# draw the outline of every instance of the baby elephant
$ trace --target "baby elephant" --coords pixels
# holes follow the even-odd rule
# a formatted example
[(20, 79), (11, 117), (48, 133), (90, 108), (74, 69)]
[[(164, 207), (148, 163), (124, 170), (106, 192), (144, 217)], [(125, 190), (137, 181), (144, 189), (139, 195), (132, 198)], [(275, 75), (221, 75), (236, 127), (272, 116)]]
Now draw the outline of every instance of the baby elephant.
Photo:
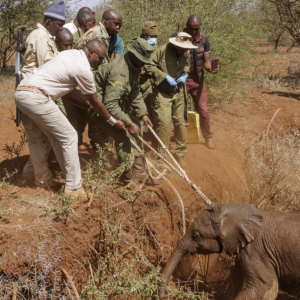
[[(214, 204), (211, 209), (206, 210), (199, 215), (189, 227), (185, 235), (178, 244), (162, 273), (166, 284), (176, 266), (185, 254), (197, 254), (225, 253), (229, 255), (237, 255), (233, 273), (233, 288), (221, 299), (226, 300), (275, 300), (279, 289), (295, 296), (300, 295), (300, 214), (297, 214), (259, 210), (256, 206), (248, 204)], [(160, 299), (165, 296), (165, 284), (161, 284), (159, 292)]]

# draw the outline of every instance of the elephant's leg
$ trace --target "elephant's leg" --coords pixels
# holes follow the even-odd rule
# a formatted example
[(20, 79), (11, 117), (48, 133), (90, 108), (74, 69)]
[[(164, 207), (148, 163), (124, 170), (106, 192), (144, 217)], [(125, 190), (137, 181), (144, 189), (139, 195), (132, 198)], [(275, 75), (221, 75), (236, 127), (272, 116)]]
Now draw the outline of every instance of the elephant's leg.
[(227, 286), (225, 293), (220, 300), (231, 300), (235, 299), (235, 298), (241, 290), (243, 282), (243, 274), (241, 268), (237, 265), (236, 264), (229, 278), (229, 283)]
[(247, 288), (244, 288), (244, 283), (242, 289), (234, 299), (235, 300), (274, 300), (277, 298), (279, 285), (278, 284), (278, 280), (276, 276), (274, 276), (273, 280), (269, 280), (269, 278), (268, 277), (268, 281), (263, 283), (261, 280), (253, 283), (255, 284), (252, 287), (247, 285)]

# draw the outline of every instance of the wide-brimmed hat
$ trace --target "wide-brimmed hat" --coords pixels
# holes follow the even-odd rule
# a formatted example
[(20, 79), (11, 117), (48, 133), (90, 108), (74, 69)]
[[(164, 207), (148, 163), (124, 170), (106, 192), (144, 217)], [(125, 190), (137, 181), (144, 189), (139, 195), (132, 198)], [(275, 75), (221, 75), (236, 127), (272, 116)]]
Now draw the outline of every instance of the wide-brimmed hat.
[(134, 42), (129, 43), (128, 48), (127, 46), (128, 51), (132, 52), (138, 59), (145, 63), (151, 63), (152, 61), (152, 54), (154, 50), (154, 48), (145, 40), (141, 38), (138, 38), (133, 41)]
[(169, 41), (171, 43), (174, 45), (184, 49), (195, 49), (199, 47), (193, 45), (192, 43), (193, 39), (192, 36), (187, 33), (183, 32), (179, 32), (181, 33), (178, 33), (177, 37), (170, 38)]

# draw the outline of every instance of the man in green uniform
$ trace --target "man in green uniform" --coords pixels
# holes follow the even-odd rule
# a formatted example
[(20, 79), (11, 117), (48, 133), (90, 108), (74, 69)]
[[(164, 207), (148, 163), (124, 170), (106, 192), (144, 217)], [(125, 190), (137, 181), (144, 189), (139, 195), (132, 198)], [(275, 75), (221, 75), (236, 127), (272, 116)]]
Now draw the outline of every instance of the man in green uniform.
[[(150, 76), (146, 73), (145, 69), (143, 66), (140, 76), (139, 81), (140, 79), (140, 89), (147, 108), (150, 119), (153, 120), (152, 113), (151, 105), (152, 93), (152, 87), (151, 80)], [(153, 48), (155, 51), (157, 48), (157, 40), (158, 32), (157, 23), (154, 21), (146, 21), (143, 25), (142, 29), (142, 33), (140, 37), (146, 40)]]
[(78, 15), (78, 20), (79, 26), (76, 32), (73, 33), (73, 47), (75, 46), (78, 41), (84, 34), (86, 32), (90, 29), (94, 27), (95, 27), (96, 23), (95, 15), (94, 12), (90, 12), (84, 11)]
[[(87, 114), (104, 132), (115, 139), (119, 164), (121, 164), (129, 160), (132, 148), (130, 138), (143, 150), (143, 145), (138, 137), (141, 133), (141, 119), (145, 123), (143, 124), (153, 126), (148, 116), (148, 112), (139, 89), (139, 75), (144, 63), (151, 63), (152, 57), (153, 47), (143, 39), (138, 38), (128, 46), (128, 52), (121, 55), (108, 64), (98, 69), (94, 76), (94, 79), (98, 96), (112, 116), (124, 122), (127, 128), (126, 132), (119, 131), (108, 124), (105, 120), (92, 110), (88, 110)], [(132, 169), (127, 169), (124, 174), (124, 179), (139, 182), (147, 179), (147, 173), (145, 169), (144, 162), (140, 154), (133, 148), (135, 158), (133, 164)], [(121, 102), (125, 101), (126, 98), (129, 101), (134, 110), (135, 117), (127, 111), (123, 111)], [(159, 184), (159, 182), (150, 182), (149, 183)]]
[(186, 143), (187, 137), (187, 131), (185, 123), (184, 114), (185, 101), (184, 98), (184, 84), (189, 72), (190, 62), (189, 50), (194, 48), (191, 42), (192, 37), (186, 33), (179, 33), (176, 38), (170, 38), (168, 43), (157, 48), (153, 54), (153, 61), (149, 64), (145, 65), (146, 72), (154, 78), (154, 84), (152, 102), (154, 128), (156, 132), (165, 145), (168, 146), (170, 142), (171, 132), (171, 122), (173, 121), (175, 132), (176, 147), (175, 151), (179, 164), (184, 168), (187, 166), (183, 158), (187, 151)]

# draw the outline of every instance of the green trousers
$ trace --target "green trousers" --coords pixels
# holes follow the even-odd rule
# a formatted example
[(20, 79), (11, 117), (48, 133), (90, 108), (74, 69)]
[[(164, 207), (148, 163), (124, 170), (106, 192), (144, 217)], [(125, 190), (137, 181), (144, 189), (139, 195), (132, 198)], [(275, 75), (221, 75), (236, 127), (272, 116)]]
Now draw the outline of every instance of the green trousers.
[(154, 129), (157, 134), (165, 145), (168, 147), (170, 142), (171, 134), (171, 126), (172, 120), (174, 125), (176, 146), (175, 152), (178, 157), (184, 156), (187, 151), (186, 143), (187, 141), (187, 129), (185, 124), (184, 113), (185, 104), (183, 91), (183, 87), (180, 87), (179, 92), (174, 95), (171, 95), (160, 92), (156, 87), (153, 88), (152, 105), (153, 121)]
[(68, 101), (61, 98), (56, 101), (56, 103), (60, 109), (65, 115), (73, 127), (77, 132), (78, 136), (78, 145), (82, 145), (83, 139), (83, 133), (85, 129), (87, 123), (83, 112), (83, 109), (78, 107), (74, 105), (69, 101)]
[(149, 117), (152, 122), (153, 120), (153, 114), (151, 106), (152, 103), (153, 91), (152, 85), (150, 85), (142, 94), (143, 98), (147, 108), (148, 114)]
[[(122, 131), (118, 130), (114, 127), (108, 124), (105, 120), (92, 110), (87, 110), (87, 114), (95, 124), (97, 124), (104, 133), (114, 138), (119, 164), (121, 164), (129, 159), (131, 152), (131, 143), (130, 138), (143, 150), (143, 145), (141, 141), (129, 135), (128, 131)], [(142, 123), (128, 111), (124, 111), (130, 119), (141, 128), (141, 137), (143, 132), (142, 127)], [(133, 151), (136, 158), (141, 157), (141, 155), (133, 146)]]

